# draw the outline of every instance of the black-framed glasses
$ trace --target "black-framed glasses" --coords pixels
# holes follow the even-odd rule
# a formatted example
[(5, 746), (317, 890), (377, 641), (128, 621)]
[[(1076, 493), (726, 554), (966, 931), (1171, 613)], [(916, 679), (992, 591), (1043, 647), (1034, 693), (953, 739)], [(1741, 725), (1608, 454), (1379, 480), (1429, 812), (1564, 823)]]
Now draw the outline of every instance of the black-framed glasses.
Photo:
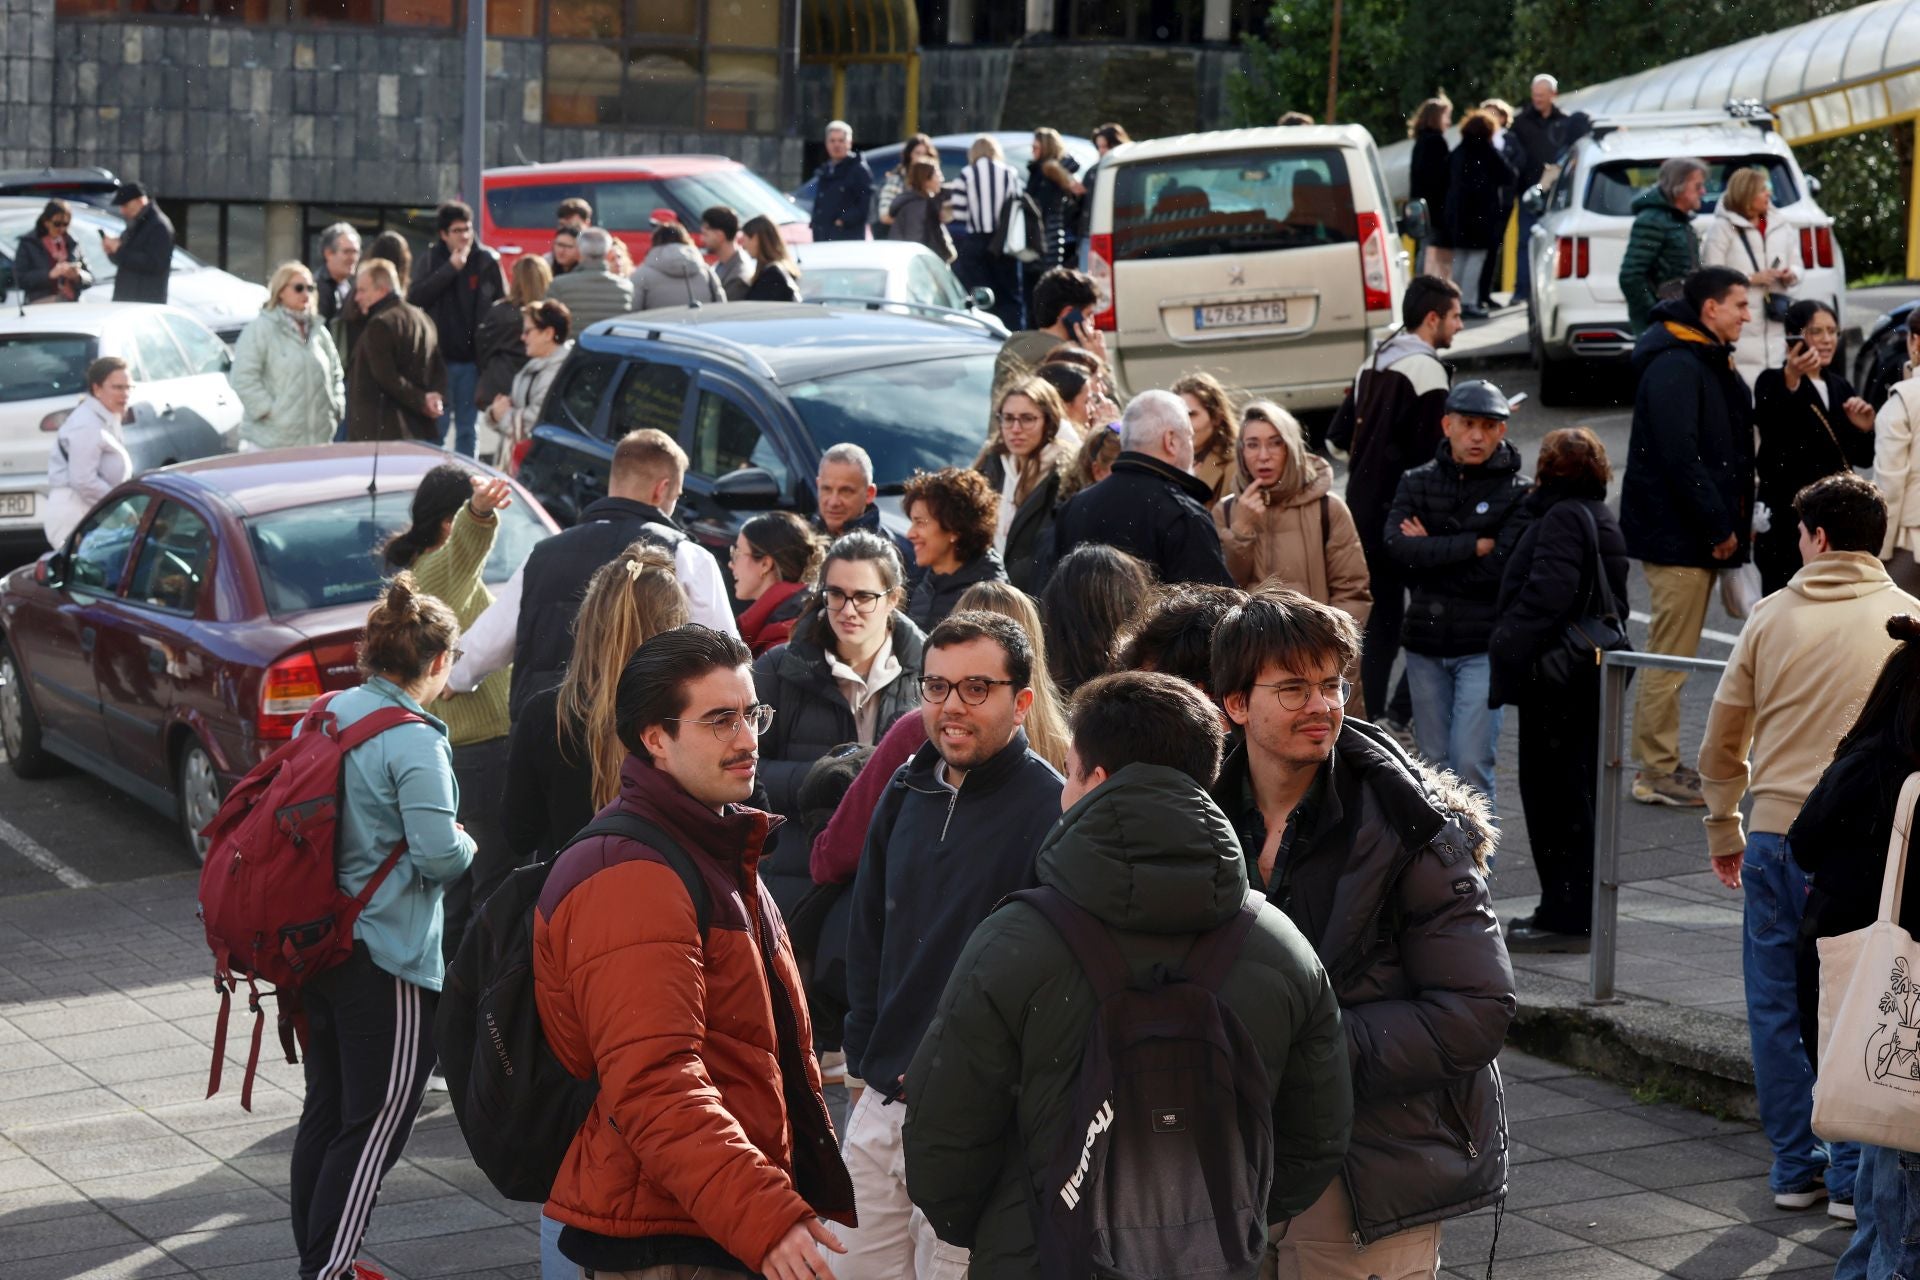
[(449, 650), (451, 662), (456, 663), (460, 662), (465, 656), (465, 651), (457, 647)]
[(1307, 705), (1313, 692), (1317, 692), (1330, 706), (1343, 707), (1350, 699), (1353, 689), (1351, 682), (1343, 677), (1318, 683), (1301, 680), (1264, 683), (1256, 682), (1255, 687), (1264, 687), (1274, 690), (1281, 707), (1289, 711), (1299, 711)]
[(972, 706), (983, 705), (995, 686), (1013, 686), (1017, 682), (1011, 679), (995, 679), (977, 676), (965, 677), (958, 681), (951, 681), (943, 677), (925, 676), (918, 680), (923, 701), (931, 705), (944, 705), (952, 693), (957, 691), (963, 703)]
[(849, 593), (834, 587), (828, 587), (821, 592), (828, 613), (843, 611), (850, 602), (857, 614), (870, 615), (876, 610), (880, 602), (886, 598), (886, 593), (863, 591)]
[(775, 707), (763, 704), (757, 704), (740, 713), (731, 711), (706, 719), (693, 719), (677, 717), (662, 718), (677, 723), (701, 725), (707, 727), (718, 741), (728, 744), (737, 737), (743, 727), (750, 725), (755, 736), (765, 735), (775, 715)]

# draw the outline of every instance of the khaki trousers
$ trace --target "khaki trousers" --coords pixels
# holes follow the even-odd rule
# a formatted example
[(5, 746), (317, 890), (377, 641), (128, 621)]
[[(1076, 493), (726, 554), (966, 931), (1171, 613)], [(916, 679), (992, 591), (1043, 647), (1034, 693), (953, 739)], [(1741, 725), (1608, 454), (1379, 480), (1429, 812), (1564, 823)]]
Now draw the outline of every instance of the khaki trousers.
[(838, 1280), (965, 1280), (969, 1261), (968, 1251), (939, 1241), (925, 1215), (910, 1202), (906, 1187), (902, 1136), (906, 1105), (886, 1105), (876, 1090), (866, 1089), (847, 1117), (842, 1153), (852, 1180), (859, 1219), (858, 1228), (835, 1227), (848, 1252), (828, 1258)]
[[(1714, 582), (1714, 571), (1703, 568), (1642, 563), (1651, 596), (1648, 652), (1696, 657)], [(1643, 670), (1636, 673), (1637, 688), (1632, 735), (1632, 755), (1641, 770), (1650, 775), (1671, 775), (1679, 766), (1679, 695), (1688, 675), (1683, 672)]]
[(1380, 1239), (1360, 1250), (1352, 1242), (1354, 1228), (1353, 1211), (1343, 1179), (1336, 1176), (1316, 1204), (1275, 1231), (1262, 1267), (1261, 1280), (1433, 1280), (1438, 1275), (1441, 1223), (1435, 1222)]

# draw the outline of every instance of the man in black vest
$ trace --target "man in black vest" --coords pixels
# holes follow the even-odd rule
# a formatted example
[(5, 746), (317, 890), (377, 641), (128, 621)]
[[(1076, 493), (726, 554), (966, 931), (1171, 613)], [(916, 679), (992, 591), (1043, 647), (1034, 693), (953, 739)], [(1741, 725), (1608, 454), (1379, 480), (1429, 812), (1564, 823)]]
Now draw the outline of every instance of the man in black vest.
[(636, 540), (648, 540), (673, 551), (679, 582), (687, 597), (692, 621), (737, 636), (738, 632), (717, 559), (676, 524), (671, 516), (681, 492), (688, 459), (679, 445), (662, 431), (644, 428), (625, 435), (615, 449), (606, 497), (588, 504), (573, 527), (541, 542), (462, 638), (463, 657), (456, 663), (447, 687), (465, 692), (511, 660), (513, 667), (509, 709), (516, 716), (532, 694), (562, 679), (573, 648), (572, 624), (592, 575)]

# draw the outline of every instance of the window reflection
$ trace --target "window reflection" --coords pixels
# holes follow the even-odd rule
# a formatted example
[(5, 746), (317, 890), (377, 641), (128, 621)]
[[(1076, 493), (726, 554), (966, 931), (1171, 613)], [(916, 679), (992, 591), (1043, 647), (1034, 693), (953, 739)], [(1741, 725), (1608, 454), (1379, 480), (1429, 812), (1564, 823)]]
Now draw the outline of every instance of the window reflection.
[(591, 44), (550, 44), (547, 49), (545, 86), (547, 123), (558, 125), (592, 125), (620, 122), (621, 61), (617, 48)]
[(629, 51), (627, 64), (626, 119), (628, 123), (698, 128), (700, 91), (699, 52), (696, 48), (660, 48), (636, 47)]

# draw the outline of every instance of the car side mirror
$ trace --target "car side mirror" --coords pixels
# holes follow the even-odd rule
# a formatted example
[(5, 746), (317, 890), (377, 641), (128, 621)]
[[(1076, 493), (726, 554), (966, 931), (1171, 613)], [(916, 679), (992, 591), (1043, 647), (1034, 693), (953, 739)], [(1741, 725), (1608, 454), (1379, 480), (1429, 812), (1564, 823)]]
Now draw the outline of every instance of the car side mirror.
[(1820, 179), (1810, 174), (1805, 176), (1810, 194), (1816, 197), (1821, 193), (1822, 185)]
[(1523, 194), (1520, 201), (1522, 209), (1531, 216), (1536, 218), (1542, 216), (1546, 209), (1546, 193), (1540, 185), (1534, 185)]
[(1416, 240), (1425, 240), (1431, 233), (1431, 217), (1427, 202), (1423, 199), (1414, 199), (1407, 202), (1403, 210), (1400, 229), (1403, 234)]
[(44, 554), (37, 563), (34, 576), (40, 584), (57, 589), (64, 586), (69, 572), (69, 563), (67, 555), (63, 551), (55, 550)]
[(221, 356), (221, 371), (225, 374), (230, 374), (234, 361), (232, 350), (223, 345)]
[(994, 305), (997, 299), (993, 288), (982, 286), (973, 289), (969, 295), (969, 302), (972, 307), (981, 310), (990, 310)]
[(729, 509), (747, 508), (777, 504), (780, 498), (779, 484), (772, 474), (763, 468), (748, 465), (717, 478), (712, 495), (718, 504)]

